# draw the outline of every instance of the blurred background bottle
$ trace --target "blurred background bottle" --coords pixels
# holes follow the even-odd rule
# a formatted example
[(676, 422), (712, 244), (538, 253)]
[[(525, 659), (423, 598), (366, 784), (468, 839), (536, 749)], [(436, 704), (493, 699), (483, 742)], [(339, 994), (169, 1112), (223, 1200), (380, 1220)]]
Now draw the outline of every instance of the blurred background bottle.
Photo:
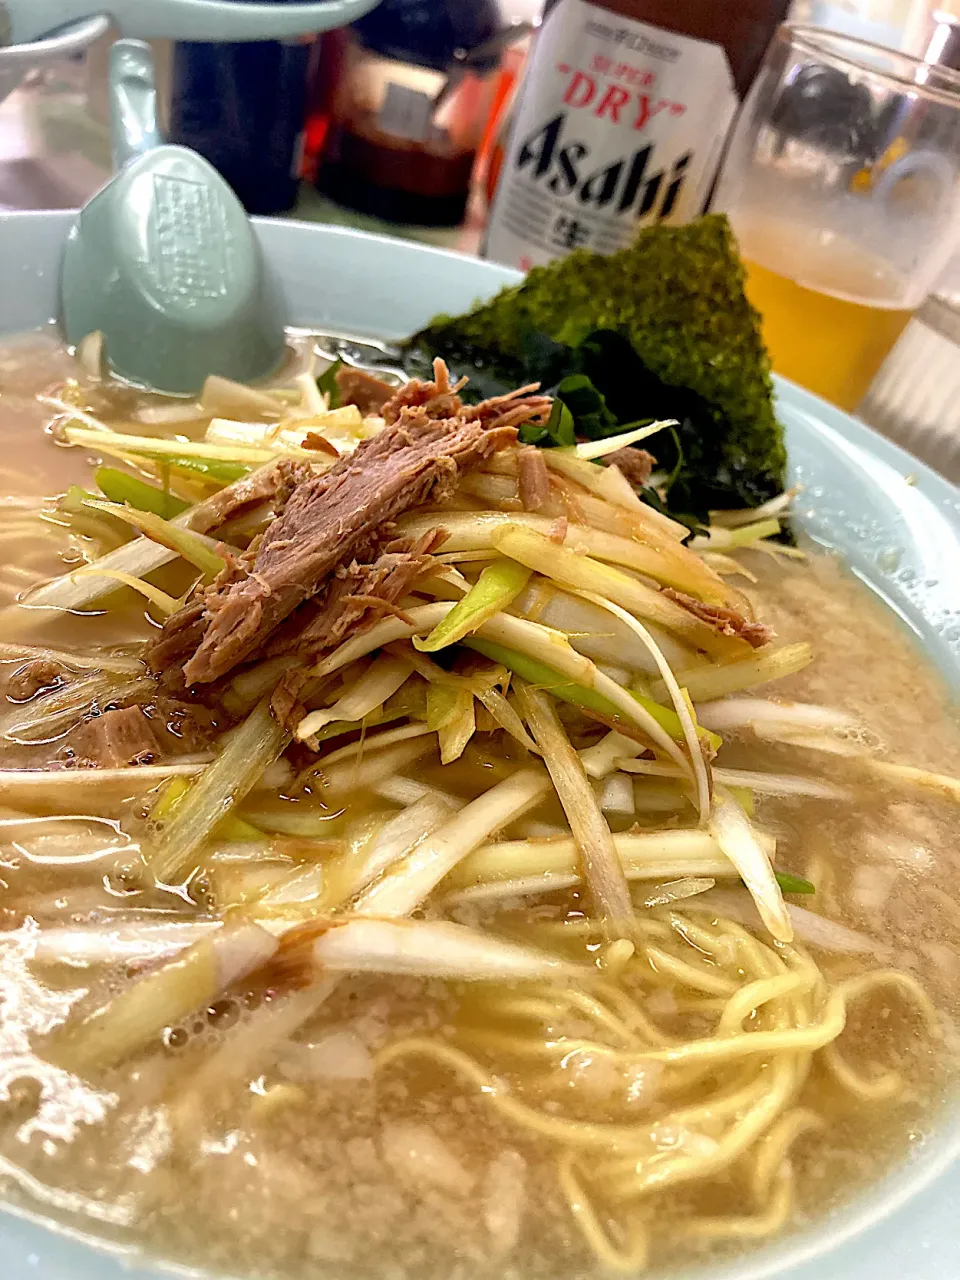
[(581, 246), (608, 253), (630, 242), (639, 226), (655, 221), (682, 222), (702, 212), (708, 201), (724, 144), (738, 105), (751, 84), (770, 39), (789, 7), (787, 0), (554, 0), (548, 6), (511, 116), (501, 162), (494, 161), (496, 188), (485, 238), (486, 256), (522, 269), (551, 260)]
[(176, 43), (172, 52), (168, 140), (193, 148), (219, 169), (249, 213), (269, 215), (289, 211), (296, 202), (299, 186), (308, 73), (318, 50), (312, 37), (254, 43)]
[(342, 206), (396, 223), (456, 227), (464, 218), (475, 160), (498, 88), (498, 72), (505, 49), (527, 29), (503, 17), (496, 0), (383, 0), (379, 7), (348, 28), (327, 38), (321, 58), (316, 101), (308, 122), (308, 147), (317, 153), (316, 184), (321, 192)]

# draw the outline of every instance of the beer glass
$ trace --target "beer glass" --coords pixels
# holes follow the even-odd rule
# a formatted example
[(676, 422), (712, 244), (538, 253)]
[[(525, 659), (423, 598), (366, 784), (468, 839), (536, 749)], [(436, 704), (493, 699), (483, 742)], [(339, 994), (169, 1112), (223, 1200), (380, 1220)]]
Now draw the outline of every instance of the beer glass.
[(745, 262), (747, 295), (760, 313), (774, 369), (847, 410), (854, 409), (907, 322), (930, 291), (960, 238), (960, 73), (845, 35), (789, 24), (779, 28), (734, 130), (713, 206), (728, 213)]

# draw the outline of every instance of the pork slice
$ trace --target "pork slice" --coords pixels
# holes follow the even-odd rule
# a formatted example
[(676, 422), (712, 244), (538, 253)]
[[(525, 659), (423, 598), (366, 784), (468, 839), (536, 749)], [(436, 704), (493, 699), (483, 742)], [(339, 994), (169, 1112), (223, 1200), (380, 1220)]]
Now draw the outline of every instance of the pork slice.
[(112, 768), (153, 763), (161, 754), (158, 742), (147, 716), (138, 704), (108, 711), (84, 721), (69, 734), (65, 742), (70, 762), (78, 766)]
[(340, 393), (342, 403), (356, 405), (363, 416), (380, 414), (384, 406), (394, 395), (397, 390), (396, 386), (388, 383), (365, 371), (342, 366), (335, 375), (335, 380)]
[(167, 619), (158, 638), (148, 646), (145, 657), (149, 670), (158, 674), (181, 668), (202, 641), (206, 625), (202, 598), (195, 598)]
[(16, 670), (7, 681), (5, 696), (11, 702), (25, 702), (30, 700), (42, 691), (51, 689), (61, 682), (65, 669), (57, 662), (48, 659), (38, 658), (30, 661)]
[(739, 637), (755, 648), (761, 647), (774, 638), (775, 632), (767, 625), (749, 620), (736, 610), (706, 604), (696, 598), (666, 586), (661, 593), (684, 608), (723, 635)]
[(431, 566), (431, 555), (444, 540), (444, 532), (437, 528), (418, 540), (398, 539), (388, 544), (371, 563), (352, 562), (349, 566), (340, 566), (328, 583), (315, 597), (295, 611), (272, 636), (267, 646), (267, 654), (272, 657), (294, 652), (305, 659), (338, 645), (368, 622), (375, 622), (384, 612), (394, 612), (399, 601), (410, 592), (416, 582)]
[(487, 429), (479, 422), (453, 418), (436, 420), (402, 417), (397, 423), (362, 443), (352, 455), (343, 458), (327, 472), (298, 484), (281, 515), (265, 532), (248, 577), (206, 597), (204, 607), (208, 623), (200, 645), (183, 667), (187, 684), (211, 683), (258, 649), (292, 611), (315, 594), (338, 566), (355, 558), (359, 548), (370, 545), (381, 528), (406, 511), (429, 501), (439, 501), (452, 494), (460, 475), (517, 439), (513, 427)]
[(143, 709), (151, 723), (151, 728), (158, 741), (163, 757), (190, 754), (206, 750), (214, 746), (221, 732), (230, 725), (230, 720), (221, 710), (215, 711), (196, 702), (171, 697), (161, 693)]
[(531, 445), (520, 449), (518, 456), (518, 479), (520, 500), (526, 511), (537, 511), (550, 501), (550, 481), (546, 463), (540, 450)]

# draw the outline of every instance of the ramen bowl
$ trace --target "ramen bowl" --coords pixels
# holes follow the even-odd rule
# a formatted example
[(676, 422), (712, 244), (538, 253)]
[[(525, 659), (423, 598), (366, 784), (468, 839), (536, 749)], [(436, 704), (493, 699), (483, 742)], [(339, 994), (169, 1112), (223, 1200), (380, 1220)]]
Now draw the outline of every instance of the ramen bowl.
[[(786, 428), (792, 482), (802, 486), (797, 515), (812, 539), (839, 553), (853, 572), (899, 615), (953, 691), (960, 691), (960, 493), (915, 460), (855, 420), (787, 382), (777, 380), (778, 413)], [(798, 1228), (765, 1246), (670, 1275), (731, 1280), (954, 1280), (960, 1273), (960, 1235), (955, 1224), (960, 1195), (960, 1117), (947, 1105), (930, 1131), (912, 1144), (910, 1154), (878, 1181), (811, 1226)], [(519, 278), (509, 270), (477, 260), (336, 228), (261, 220), (255, 223), (267, 260), (283, 285), (288, 323), (316, 330), (391, 339), (412, 333), (438, 312), (456, 313)], [(165, 1273), (163, 1265), (117, 1247), (105, 1247), (45, 1220), (40, 1212), (0, 1211), (0, 1275), (11, 1280), (155, 1280)], [(57, 309), (58, 265), (72, 216), (58, 213), (18, 213), (0, 217), (0, 335), (18, 333), (51, 323)], [(17, 1171), (0, 1159), (0, 1186)]]

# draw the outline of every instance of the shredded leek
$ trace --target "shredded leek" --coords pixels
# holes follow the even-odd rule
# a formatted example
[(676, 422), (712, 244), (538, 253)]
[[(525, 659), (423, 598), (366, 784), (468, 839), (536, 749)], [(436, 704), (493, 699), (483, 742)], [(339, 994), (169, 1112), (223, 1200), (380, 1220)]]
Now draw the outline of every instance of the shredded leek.
[(631, 937), (633, 923), (633, 908), (626, 880), (610, 830), (581, 762), (564, 731), (552, 702), (545, 694), (527, 684), (520, 684), (516, 691), (517, 699), (542, 754), (576, 842), (585, 878), (596, 909), (611, 937)]
[(432, 731), (438, 731), (451, 723), (456, 715), (458, 706), (458, 689), (451, 684), (443, 683), (429, 683), (426, 693), (426, 725)]
[(492, 688), (484, 690), (477, 690), (476, 697), (487, 710), (498, 727), (503, 729), (513, 737), (524, 748), (535, 753), (539, 751), (536, 744), (526, 731), (521, 719), (507, 698)]
[(788, 509), (801, 489), (799, 485), (786, 490), (775, 497), (754, 508), (743, 508), (709, 511), (711, 527), (732, 528), (754, 523), (759, 520), (779, 515)]
[[(114, 589), (92, 581), (75, 581), (75, 574), (69, 572), (31, 592), (15, 608), (0, 611), (0, 618), (16, 617), (18, 624), (22, 625), (23, 617), (22, 607), (80, 610), (96, 603)], [(137, 577), (142, 577), (174, 559), (178, 553), (147, 538), (136, 538), (90, 564), (99, 570), (119, 570)], [(169, 523), (177, 528), (204, 534), (222, 522), (223, 494), (215, 494), (192, 507)], [(235, 482), (234, 492), (244, 493), (249, 487), (245, 477)]]
[(334, 918), (312, 945), (312, 961), (321, 971), (370, 972), (443, 978), (448, 980), (512, 982), (536, 980), (545, 981), (590, 977), (590, 969), (573, 964), (540, 949), (499, 939), (481, 930), (447, 921), (366, 919), (344, 918), (342, 924)]
[(578, 459), (592, 461), (601, 458), (622, 448), (631, 446), (653, 435), (666, 428), (679, 426), (677, 420), (670, 419), (652, 422), (631, 430), (625, 430), (615, 435), (598, 440), (583, 442), (572, 447), (569, 451)]
[(167, 764), (131, 766), (112, 768), (53, 770), (45, 769), (20, 769), (0, 770), (0, 804), (28, 809), (34, 813), (59, 814), (75, 805), (75, 812), (90, 812), (91, 806), (104, 815), (119, 813), (132, 797), (142, 796), (158, 784), (178, 775), (188, 776), (201, 772), (206, 764), (205, 759), (181, 760)]
[(450, 819), (454, 811), (447, 802), (436, 796), (428, 794), (418, 799), (386, 822), (359, 858), (346, 857), (342, 863), (331, 868), (331, 879), (335, 886), (335, 891), (327, 890), (325, 897), (326, 906), (336, 905), (358, 893), (372, 883), (389, 867)]
[(85, 506), (89, 499), (96, 499), (96, 495), (88, 492), (75, 485), (70, 485), (57, 501), (55, 510), (66, 517), (72, 531), (80, 536), (92, 539), (96, 544), (101, 555), (117, 550), (129, 540), (129, 530), (121, 523), (101, 513), (92, 512)]
[[(752, 770), (713, 767), (713, 773), (715, 780), (733, 788), (739, 787), (761, 795), (788, 796), (804, 796), (819, 799), (846, 801), (851, 798), (849, 790), (830, 781), (789, 774), (778, 774)], [(676, 778), (681, 776), (674, 766), (654, 761), (631, 758), (622, 758), (615, 761), (617, 768), (630, 773), (669, 778)]]
[[(476, 729), (475, 707), (474, 696), (467, 688), (454, 689), (454, 704), (452, 714), (438, 729), (438, 738), (442, 764), (448, 764), (459, 758)], [(430, 684), (427, 694), (428, 716), (429, 711), (431, 691), (438, 690), (444, 686)]]
[[(553, 879), (557, 888), (564, 887), (563, 880), (571, 876), (575, 884), (580, 878), (579, 858), (574, 838), (564, 837), (510, 841), (484, 845), (465, 858), (448, 877), (444, 887), (451, 891), (499, 882), (508, 882), (529, 876), (542, 878), (538, 891), (550, 888)], [(712, 835), (702, 829), (674, 828), (644, 833), (623, 833), (612, 836), (627, 879), (658, 879), (703, 875), (735, 878), (738, 872)]]
[(566, 587), (599, 594), (641, 618), (653, 622), (681, 638), (693, 648), (704, 650), (717, 657), (729, 657), (743, 652), (744, 642), (723, 635), (669, 598), (620, 570), (565, 546), (559, 546), (545, 535), (521, 524), (507, 524), (492, 531), (491, 540), (501, 552)]
[(285, 406), (281, 398), (272, 391), (262, 390), (220, 375), (209, 375), (205, 380), (201, 393), (200, 402), (206, 414), (212, 416), (237, 417), (252, 416), (279, 416), (284, 412)]
[(77, 1023), (69, 1021), (62, 1031), (56, 1032), (47, 1050), (52, 1060), (81, 1075), (111, 1067), (144, 1048), (170, 1025), (174, 1025), (198, 1008), (207, 1008), (229, 984), (264, 964), (276, 952), (276, 940), (257, 924), (241, 923), (227, 926), (193, 944), (184, 953), (127, 988), (107, 1004)]
[(63, 433), (70, 443), (90, 447), (96, 451), (125, 459), (129, 456), (148, 458), (164, 461), (180, 457), (220, 462), (257, 464), (269, 461), (281, 450), (238, 446), (226, 446), (214, 444), (108, 432), (102, 432), (67, 426)]
[(327, 725), (338, 721), (351, 722), (362, 720), (382, 707), (386, 700), (398, 691), (410, 676), (410, 665), (401, 658), (385, 657), (377, 661), (369, 672), (365, 673), (329, 707), (309, 713), (297, 726), (295, 735), (299, 741), (311, 740), (316, 733)]
[(411, 622), (392, 616), (385, 617), (370, 627), (346, 640), (314, 668), (313, 674), (322, 677), (329, 675), (368, 653), (389, 643), (431, 630), (455, 606), (445, 600), (412, 607), (406, 611)]
[(777, 941), (790, 942), (793, 936), (793, 927), (768, 855), (757, 837), (747, 816), (735, 798), (722, 788), (716, 788), (714, 807), (709, 829), (722, 850), (737, 868), (756, 905), (765, 926)]
[(126, 504), (138, 510), (152, 513), (164, 519), (171, 519), (185, 511), (191, 504), (180, 499), (166, 491), (160, 489), (127, 472), (112, 467), (102, 466), (96, 470), (95, 477), (97, 485), (108, 501), (119, 504)]
[(933, 772), (920, 768), (887, 761), (867, 758), (861, 762), (863, 767), (886, 783), (908, 786), (930, 791), (954, 802), (960, 802), (960, 778)]
[(232, 483), (249, 475), (253, 464), (187, 456), (180, 454), (170, 454), (156, 461), (153, 465), (161, 465), (214, 484), (225, 485)]
[[(608, 467), (585, 461), (561, 449), (544, 450), (544, 458), (548, 467), (578, 485), (577, 498), (586, 497), (584, 490), (617, 507), (623, 508), (623, 502), (618, 502), (611, 496)], [(647, 541), (654, 539), (650, 544), (662, 547), (670, 544), (688, 554), (680, 544), (689, 534), (689, 529), (657, 511), (647, 504), (640, 503), (639, 507), (604, 514), (623, 517), (629, 515), (637, 532), (642, 531)], [(594, 498), (586, 505), (596, 510), (599, 505)]]
[(70, 668), (112, 671), (123, 674), (136, 674), (143, 672), (143, 663), (135, 652), (113, 652), (109, 650), (90, 649), (84, 653), (19, 643), (0, 643), (0, 662), (21, 661), (38, 658)]
[(178, 806), (171, 820), (163, 828), (147, 863), (159, 884), (173, 884), (196, 866), (198, 850), (220, 821), (240, 802), (262, 777), (264, 771), (282, 752), (290, 737), (273, 718), (266, 698), (256, 706), (245, 721), (232, 732), (220, 753)]
[[(510, 611), (565, 633), (575, 649), (597, 662), (624, 666), (635, 672), (644, 672), (656, 677), (658, 669), (647, 648), (635, 633), (618, 619), (573, 592), (558, 587), (547, 579), (537, 576), (511, 606)], [(648, 628), (673, 669), (683, 670), (690, 663), (693, 656), (687, 646), (655, 624), (648, 624)]]
[(145, 510), (136, 510), (131, 507), (86, 498), (84, 506), (117, 517), (141, 531), (147, 538), (171, 550), (195, 566), (208, 576), (215, 577), (225, 568), (225, 561), (211, 547), (209, 541), (202, 536)]
[(742, 525), (735, 528), (711, 527), (707, 536), (698, 536), (691, 541), (690, 545), (693, 550), (726, 551), (749, 546), (764, 539), (776, 536), (782, 531), (779, 519), (769, 518)]
[(803, 877), (787, 872), (776, 871), (775, 877), (783, 893), (802, 895), (811, 895), (816, 893), (816, 888), (814, 884)]
[(413, 645), (422, 652), (433, 652), (461, 640), (498, 612), (506, 609), (523, 590), (531, 575), (531, 570), (508, 558), (500, 558), (483, 570), (476, 583), (424, 640), (413, 637)]
[(354, 908), (366, 914), (394, 916), (407, 915), (417, 907), (466, 855), (472, 852), (495, 832), (522, 815), (543, 799), (550, 787), (549, 775), (540, 767), (521, 770), (493, 787), (468, 804), (433, 834), (429, 836), (364, 892)]
[(213, 418), (203, 438), (206, 445), (237, 452), (241, 457), (249, 450), (262, 450), (273, 455), (291, 455), (301, 457), (311, 457), (314, 461), (328, 465), (331, 460), (313, 451), (305, 451), (302, 447), (302, 442), (307, 431), (313, 428), (312, 422), (298, 419), (288, 420), (279, 424), (237, 421), (232, 419)]
[(108, 578), (141, 594), (165, 615), (170, 616), (182, 606), (183, 601), (172, 597), (167, 593), (142, 579), (118, 570), (101, 569), (90, 567), (75, 571), (72, 577), (97, 577)]
[[(471, 636), (462, 641), (466, 646), (503, 665), (535, 687), (544, 689), (563, 701), (597, 712), (605, 722), (623, 720), (623, 711), (598, 691), (569, 678), (555, 669), (535, 658), (480, 636)], [(632, 692), (631, 696), (656, 723), (678, 743), (684, 739), (683, 727), (676, 713), (646, 697)], [(715, 747), (720, 745), (721, 739), (698, 726), (700, 730)]]
[[(189, 792), (191, 784), (187, 777), (177, 776), (170, 779), (161, 790), (150, 810), (151, 820), (155, 823), (168, 822)], [(234, 814), (228, 814), (215, 828), (213, 834), (227, 842), (247, 842), (251, 841), (264, 842), (264, 832), (250, 823)]]
[[(617, 528), (593, 527), (589, 512), (584, 511), (583, 523), (571, 523), (565, 533), (562, 546), (550, 541), (552, 548), (570, 553), (582, 552), (596, 560), (626, 567), (664, 585), (668, 585), (711, 603), (728, 604), (731, 593), (720, 578), (684, 547), (668, 539), (660, 539), (664, 545), (652, 545), (638, 528), (633, 513), (613, 508), (606, 502), (598, 502), (585, 496), (614, 517), (607, 523)], [(554, 522), (550, 517), (521, 512), (478, 511), (474, 512), (452, 511), (437, 515), (406, 515), (397, 524), (406, 536), (419, 537), (441, 524), (448, 537), (444, 544), (446, 553), (479, 551), (494, 547), (506, 554), (496, 537), (503, 530), (531, 530), (545, 537), (551, 533)], [(578, 584), (598, 588), (595, 578), (591, 584)]]
[[(626, 610), (600, 596), (590, 592), (585, 594), (592, 602), (609, 611), (636, 632), (648, 647), (655, 660), (673, 702), (682, 738), (687, 746), (697, 790), (697, 808), (701, 815), (701, 820), (705, 822), (710, 806), (710, 784), (709, 767), (702, 748), (701, 735), (706, 735), (707, 731), (698, 731), (695, 712), (688, 693), (680, 687), (666, 659), (648, 630)], [(655, 704), (643, 695), (635, 693), (648, 709)]]
[[(781, 679), (806, 667), (813, 659), (813, 645), (803, 642), (763, 651), (722, 665), (706, 665), (675, 671), (676, 678), (696, 703), (716, 700), (770, 681)], [(659, 701), (668, 695), (664, 681), (657, 681), (651, 687), (651, 696)]]

